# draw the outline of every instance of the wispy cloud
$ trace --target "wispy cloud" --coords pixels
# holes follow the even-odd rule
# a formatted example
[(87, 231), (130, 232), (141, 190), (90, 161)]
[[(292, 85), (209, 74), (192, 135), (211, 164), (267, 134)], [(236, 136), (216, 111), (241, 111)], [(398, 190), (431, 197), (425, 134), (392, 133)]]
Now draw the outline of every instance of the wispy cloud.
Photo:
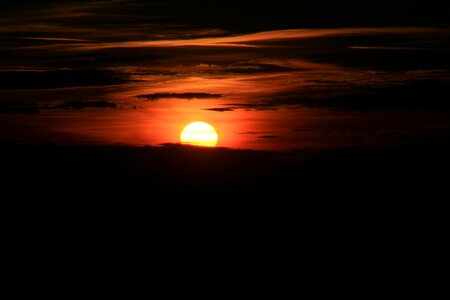
[(388, 46), (350, 46), (350, 49), (363, 50), (378, 50), (399, 51), (449, 51), (450, 49), (444, 48), (435, 48), (427, 47), (429, 48), (419, 47), (408, 47)]
[(352, 35), (350, 36), (365, 35), (389, 34), (400, 35), (410, 35), (436, 33), (449, 33), (449, 30), (433, 28), (344, 28), (340, 29), (302, 29), (280, 30), (241, 35), (222, 37), (218, 37), (194, 39), (142, 41), (136, 41), (116, 43), (103, 43), (88, 45), (83, 45), (75, 46), (74, 49), (83, 50), (96, 50), (114, 48), (135, 48), (158, 47), (202, 46), (221, 47), (262, 47), (256, 43), (281, 40), (313, 38)]
[[(327, 29), (300, 29), (280, 30), (261, 32), (249, 34), (225, 36), (188, 39), (161, 39), (133, 41), (93, 43), (87, 44), (79, 43), (60, 46), (51, 45), (47, 46), (36, 46), (36, 48), (50, 49), (72, 51), (90, 51), (110, 49), (133, 48), (181, 47), (188, 46), (211, 47), (243, 47), (256, 48), (270, 46), (270, 43), (282, 40), (297, 40), (301, 39), (346, 36), (388, 35), (410, 35), (433, 34), (448, 34), (450, 30), (439, 28), (394, 27), (380, 28), (349, 28)], [(264, 43), (269, 43), (268, 45), (264, 45)]]
[(44, 41), (57, 42), (91, 42), (90, 40), (82, 39), (68, 38), (50, 37), (24, 37), (21, 39), (28, 40)]

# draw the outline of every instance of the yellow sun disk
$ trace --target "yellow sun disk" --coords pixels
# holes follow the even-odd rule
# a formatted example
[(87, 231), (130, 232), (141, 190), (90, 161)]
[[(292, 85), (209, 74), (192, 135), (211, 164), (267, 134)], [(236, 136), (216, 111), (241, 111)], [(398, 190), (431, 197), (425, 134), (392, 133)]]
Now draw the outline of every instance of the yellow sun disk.
[(186, 126), (183, 130), (180, 135), (180, 140), (182, 144), (186, 144), (198, 146), (215, 147), (218, 141), (218, 135), (216, 131), (212, 126), (207, 123), (203, 122), (193, 122)]

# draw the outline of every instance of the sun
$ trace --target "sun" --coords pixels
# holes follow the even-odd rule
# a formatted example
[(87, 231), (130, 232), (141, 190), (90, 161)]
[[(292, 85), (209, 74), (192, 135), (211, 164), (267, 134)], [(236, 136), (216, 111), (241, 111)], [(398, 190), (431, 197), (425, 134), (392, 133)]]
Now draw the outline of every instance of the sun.
[(214, 127), (207, 123), (203, 122), (193, 122), (186, 126), (185, 126), (180, 135), (180, 142), (183, 144), (196, 145), (194, 146), (216, 147), (218, 140), (218, 136), (217, 132)]

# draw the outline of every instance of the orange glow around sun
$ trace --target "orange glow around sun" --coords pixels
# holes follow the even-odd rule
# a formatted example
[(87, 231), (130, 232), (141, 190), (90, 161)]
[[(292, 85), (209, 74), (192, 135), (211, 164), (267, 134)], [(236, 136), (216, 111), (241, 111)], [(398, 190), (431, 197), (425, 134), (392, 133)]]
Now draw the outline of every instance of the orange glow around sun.
[(180, 142), (183, 144), (187, 144), (196, 146), (215, 147), (218, 141), (218, 136), (217, 132), (214, 127), (207, 123), (203, 122), (193, 122), (186, 126), (183, 130), (180, 135)]

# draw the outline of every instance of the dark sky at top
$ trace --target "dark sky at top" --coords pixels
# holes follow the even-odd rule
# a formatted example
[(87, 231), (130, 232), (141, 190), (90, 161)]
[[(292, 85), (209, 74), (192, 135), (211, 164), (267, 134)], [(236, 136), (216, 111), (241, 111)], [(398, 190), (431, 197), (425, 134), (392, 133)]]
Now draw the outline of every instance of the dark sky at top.
[[(140, 15), (146, 15), (150, 17), (160, 16), (186, 24), (205, 26), (213, 26), (236, 31), (248, 31), (266, 29), (312, 27), (374, 26), (405, 26), (443, 25), (448, 24), (448, 14), (443, 1), (387, 1), (383, 0), (375, 1), (333, 1), (293, 0), (265, 1), (187, 1), (173, 0), (141, 1), (136, 0), (132, 2), (141, 4), (137, 9)], [(79, 3), (84, 1), (48, 1), (19, 1), (1, 5), (5, 11), (30, 11), (49, 4), (74, 3)]]

